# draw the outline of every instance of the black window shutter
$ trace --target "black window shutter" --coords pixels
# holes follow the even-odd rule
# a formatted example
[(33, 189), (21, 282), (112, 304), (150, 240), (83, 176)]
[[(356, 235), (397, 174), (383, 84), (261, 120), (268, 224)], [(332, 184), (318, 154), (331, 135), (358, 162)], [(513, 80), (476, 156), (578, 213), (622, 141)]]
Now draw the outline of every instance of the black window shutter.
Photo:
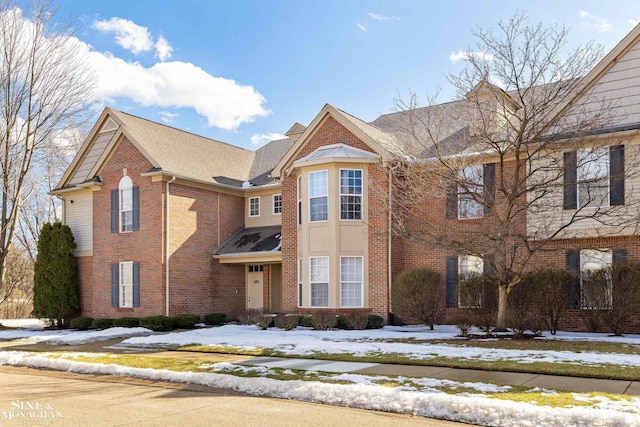
[(617, 263), (622, 263), (626, 262), (627, 258), (627, 250), (625, 249), (614, 249), (612, 252), (612, 263), (616, 264)]
[(447, 307), (457, 307), (458, 303), (456, 288), (457, 288), (458, 272), (458, 256), (449, 256), (446, 260), (446, 303)]
[(575, 275), (575, 279), (572, 285), (569, 290), (569, 294), (568, 303), (570, 308), (579, 308), (580, 304), (580, 251), (567, 251), (566, 256), (566, 266), (568, 271)]
[(563, 205), (565, 210), (573, 209), (577, 209), (577, 151), (564, 153), (563, 178), (564, 190), (564, 203)]
[(112, 233), (118, 233), (118, 226), (119, 204), (119, 196), (117, 188), (116, 190), (111, 190), (111, 206), (110, 227)]
[(134, 262), (133, 265), (133, 307), (140, 307), (140, 266), (139, 262)]
[(624, 205), (625, 201), (625, 183), (624, 153), (624, 145), (610, 146), (610, 206)]
[(116, 263), (111, 265), (111, 307), (119, 307), (119, 264)]
[(454, 182), (449, 182), (447, 186), (446, 193), (446, 219), (457, 219), (458, 215), (458, 199), (457, 188)]
[(132, 231), (139, 231), (139, 208), (140, 204), (139, 199), (139, 187), (135, 185), (132, 189), (132, 214), (133, 216)]
[(483, 171), (483, 187), (484, 209), (484, 215), (486, 216), (491, 215), (491, 208), (493, 205), (495, 198), (495, 163), (484, 164)]

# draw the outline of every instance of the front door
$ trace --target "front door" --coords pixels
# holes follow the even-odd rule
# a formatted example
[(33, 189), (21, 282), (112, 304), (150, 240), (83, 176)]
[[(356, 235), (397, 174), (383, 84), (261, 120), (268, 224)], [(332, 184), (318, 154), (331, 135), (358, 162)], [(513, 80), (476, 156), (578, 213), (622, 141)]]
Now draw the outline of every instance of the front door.
[(247, 274), (247, 309), (263, 309), (263, 271), (257, 271), (257, 272), (249, 270)]

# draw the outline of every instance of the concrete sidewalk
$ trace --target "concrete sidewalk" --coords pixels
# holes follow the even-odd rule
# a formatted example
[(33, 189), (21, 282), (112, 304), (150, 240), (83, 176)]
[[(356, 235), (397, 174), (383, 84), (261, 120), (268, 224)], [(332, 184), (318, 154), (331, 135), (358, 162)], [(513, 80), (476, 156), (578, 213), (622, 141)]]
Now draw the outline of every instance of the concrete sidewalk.
[(327, 360), (234, 355), (226, 354), (159, 350), (148, 348), (139, 348), (120, 345), (123, 339), (113, 339), (105, 341), (78, 345), (25, 344), (18, 342), (0, 342), (0, 349), (22, 351), (50, 351), (93, 352), (123, 354), (139, 354), (148, 357), (161, 357), (194, 360), (212, 363), (225, 362), (248, 366), (258, 366), (338, 373), (352, 373), (368, 375), (380, 375), (443, 379), (461, 382), (467, 381), (541, 388), (553, 390), (576, 392), (600, 392), (640, 396), (640, 381), (598, 379), (548, 375), (439, 367), (402, 365), (373, 363), (331, 361)]

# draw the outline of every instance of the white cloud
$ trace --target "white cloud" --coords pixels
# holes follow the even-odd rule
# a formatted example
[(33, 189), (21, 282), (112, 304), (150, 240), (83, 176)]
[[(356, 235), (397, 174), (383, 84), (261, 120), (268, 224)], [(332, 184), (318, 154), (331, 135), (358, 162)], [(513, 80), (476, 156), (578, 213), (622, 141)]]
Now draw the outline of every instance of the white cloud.
[(466, 51), (458, 50), (458, 52), (452, 52), (450, 56), (450, 60), (454, 63), (462, 60), (466, 60), (472, 57), (488, 61), (493, 61), (495, 56), (482, 51)]
[(262, 145), (267, 142), (288, 138), (286, 136), (278, 133), (262, 133), (260, 134), (256, 134), (251, 137), (251, 145)]
[(153, 42), (150, 34), (147, 28), (140, 26), (129, 20), (114, 17), (109, 20), (96, 21), (93, 25), (97, 30), (103, 33), (116, 33), (115, 39), (118, 44), (125, 49), (129, 50), (136, 55), (153, 49)]
[(209, 126), (229, 130), (236, 130), (240, 124), (253, 121), (257, 117), (271, 113), (263, 107), (264, 97), (252, 87), (240, 84), (233, 80), (213, 76), (194, 64), (182, 62), (160, 62), (148, 68), (137, 62), (128, 62), (109, 53), (89, 51), (89, 60), (96, 70), (98, 83), (95, 93), (97, 99), (104, 102), (112, 102), (115, 97), (124, 97), (144, 106), (184, 108), (192, 108), (200, 115), (206, 118)]
[(163, 36), (159, 36), (155, 44), (156, 54), (154, 56), (160, 59), (160, 61), (164, 61), (170, 58), (173, 50), (172, 46), (169, 43)]
[(368, 17), (369, 16), (373, 19), (379, 21), (399, 21), (400, 19), (399, 17), (395, 16), (386, 16), (373, 13), (368, 13)]
[(606, 32), (612, 30), (612, 26), (610, 22), (605, 18), (599, 16), (593, 15), (588, 12), (584, 11), (579, 12), (580, 17), (584, 20), (583, 24), (588, 28), (596, 29), (599, 32)]
[(355, 24), (357, 28), (361, 30), (366, 33), (368, 30), (366, 25), (364, 24), (358, 23), (356, 22)]
[(172, 123), (174, 119), (178, 117), (180, 115), (177, 113), (173, 113), (166, 111), (162, 111), (158, 113), (161, 117), (161, 120), (166, 123)]
[(633, 27), (637, 26), (639, 22), (639, 21), (633, 19), (629, 19), (627, 22)]

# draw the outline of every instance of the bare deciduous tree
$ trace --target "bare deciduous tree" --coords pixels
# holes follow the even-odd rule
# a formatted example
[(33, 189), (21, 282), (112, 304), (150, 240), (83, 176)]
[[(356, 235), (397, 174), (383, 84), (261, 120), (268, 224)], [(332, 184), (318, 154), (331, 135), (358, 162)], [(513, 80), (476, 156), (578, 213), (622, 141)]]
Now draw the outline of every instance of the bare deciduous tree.
[[(633, 150), (624, 151), (624, 142), (621, 138), (604, 140), (595, 136), (614, 124), (614, 103), (587, 93), (579, 103), (566, 105), (562, 102), (573, 97), (583, 78), (601, 57), (601, 49), (590, 43), (565, 54), (569, 32), (564, 28), (533, 25), (521, 14), (499, 24), (497, 33), (482, 28), (473, 32), (479, 43), (467, 53), (465, 71), (449, 78), (461, 101), (418, 107), (415, 95), (408, 101), (397, 101), (398, 114), (394, 123), (386, 123), (405, 144), (405, 152), (394, 168), (393, 208), (395, 233), (441, 251), (481, 258), (498, 290), (497, 328), (507, 328), (507, 298), (513, 287), (518, 284), (537, 253), (546, 249), (552, 240), (586, 236), (582, 231), (589, 229), (589, 236), (614, 234), (636, 225), (637, 217), (632, 206), (638, 206), (638, 200), (620, 201), (626, 192), (609, 184), (636, 175)], [(612, 165), (623, 155), (624, 175), (617, 176)], [(439, 200), (446, 199), (446, 221), (443, 209), (436, 213), (433, 205)]]
[[(24, 228), (21, 237), (34, 234), (26, 228), (36, 226), (30, 221), (42, 215), (51, 216), (55, 211), (54, 203), (43, 194), (43, 183), (52, 178), (51, 169), (45, 166), (54, 167), (61, 150), (58, 138), (64, 130), (81, 122), (88, 105), (94, 80), (93, 72), (82, 53), (86, 52), (79, 40), (73, 37), (73, 27), (68, 23), (57, 20), (55, 10), (47, 0), (36, 0), (24, 2), (1, 0), (0, 9), (0, 182), (2, 189), (2, 197), (0, 201), (0, 285), (4, 283), (7, 259), (20, 226)], [(47, 205), (45, 212), (27, 211), (30, 202), (36, 210)], [(29, 249), (30, 245), (24, 240), (21, 249)]]

